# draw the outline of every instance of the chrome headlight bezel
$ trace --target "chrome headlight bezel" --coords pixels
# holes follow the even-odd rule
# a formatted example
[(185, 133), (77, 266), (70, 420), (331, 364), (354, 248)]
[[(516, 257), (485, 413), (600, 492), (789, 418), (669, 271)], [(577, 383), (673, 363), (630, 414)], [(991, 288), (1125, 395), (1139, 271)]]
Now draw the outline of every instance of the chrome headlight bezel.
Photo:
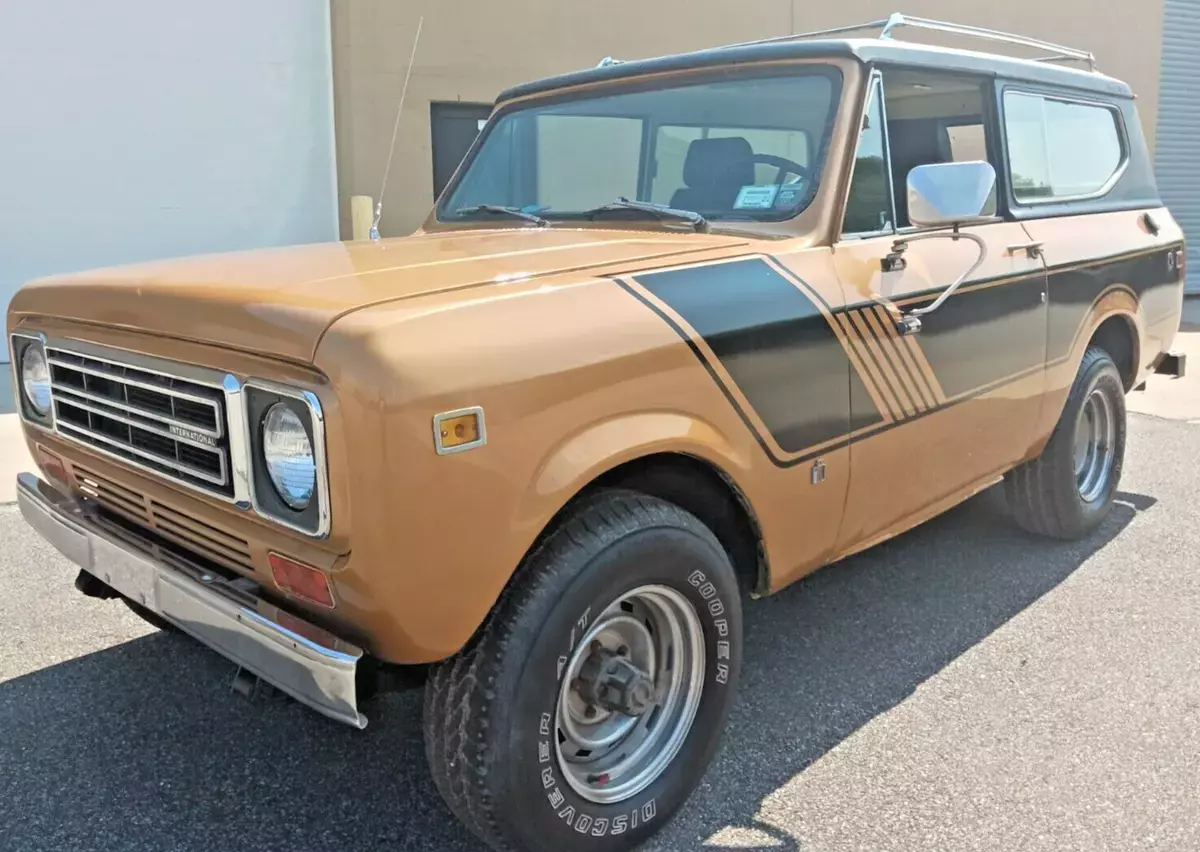
[[(15, 332), (10, 335), (10, 354), (14, 386), (13, 391), (22, 419), (29, 423), (48, 428), (53, 425), (53, 412), (52, 373), (47, 357), (44, 338), (40, 335)], [(33, 392), (29, 387), (26, 372), (29, 366), (27, 360), (32, 352), (37, 354), (45, 368), (45, 409), (39, 408)]]
[[(250, 488), (253, 506), (257, 513), (272, 521), (314, 537), (324, 537), (329, 532), (330, 514), (323, 410), (316, 395), (311, 392), (253, 379), (246, 382), (244, 389), (245, 418), (250, 467)], [(276, 408), (285, 409), (298, 420), (304, 429), (312, 454), (314, 468), (314, 488), (311, 498), (301, 508), (290, 504), (281, 493), (268, 469), (266, 451), (265, 430), (269, 412)]]

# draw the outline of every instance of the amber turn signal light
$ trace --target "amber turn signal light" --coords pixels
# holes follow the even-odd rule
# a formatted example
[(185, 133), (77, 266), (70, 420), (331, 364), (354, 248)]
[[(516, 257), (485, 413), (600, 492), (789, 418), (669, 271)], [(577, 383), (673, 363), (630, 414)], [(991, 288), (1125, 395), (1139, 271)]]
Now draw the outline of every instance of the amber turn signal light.
[(443, 446), (448, 448), (478, 441), (479, 429), (478, 416), (473, 414), (456, 417), (445, 421), (441, 425), (441, 442)]
[(462, 451), (483, 445), (486, 441), (486, 428), (484, 424), (483, 410), (477, 407), (439, 414), (434, 419), (434, 434), (437, 453), (442, 454)]
[(332, 591), (327, 578), (324, 573), (315, 568), (274, 552), (269, 552), (268, 559), (276, 586), (291, 596), (331, 609), (335, 606)]

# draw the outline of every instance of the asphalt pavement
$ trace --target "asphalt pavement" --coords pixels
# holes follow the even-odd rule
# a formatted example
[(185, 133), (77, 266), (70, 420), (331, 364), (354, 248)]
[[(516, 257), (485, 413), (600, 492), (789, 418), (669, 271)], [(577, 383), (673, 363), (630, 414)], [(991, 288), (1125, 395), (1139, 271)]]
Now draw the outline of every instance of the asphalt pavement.
[[(772, 599), (748, 604), (745, 676), (724, 744), (696, 795), (648, 850), (771, 849), (817, 852), (1200, 850), (1200, 576), (1200, 426), (1133, 415), (1126, 471), (1118, 504), (1105, 526), (1087, 542), (1043, 542), (1014, 530), (994, 490), (893, 542), (817, 574)], [(438, 798), (424, 765), (418, 692), (387, 696), (366, 708), (372, 724), (359, 733), (330, 722), (278, 695), (244, 699), (229, 692), (232, 666), (190, 640), (153, 631), (117, 603), (88, 600), (74, 592), (67, 563), (27, 530), (13, 507), (0, 511), (0, 851), (155, 850), (190, 852), (381, 850), (483, 851), (455, 822)]]

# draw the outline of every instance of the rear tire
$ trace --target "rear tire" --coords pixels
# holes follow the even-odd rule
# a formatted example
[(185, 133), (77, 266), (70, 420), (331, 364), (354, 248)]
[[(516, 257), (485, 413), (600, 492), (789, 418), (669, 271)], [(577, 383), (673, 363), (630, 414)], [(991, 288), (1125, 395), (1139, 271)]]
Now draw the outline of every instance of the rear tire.
[(1044, 536), (1068, 540), (1081, 538), (1098, 527), (1110, 511), (1122, 471), (1126, 437), (1126, 412), (1124, 388), (1120, 374), (1110, 355), (1103, 349), (1092, 347), (1087, 350), (1055, 430), (1040, 456), (1010, 471), (1005, 478), (1005, 493), (1015, 520), (1025, 530)]
[(637, 846), (662, 827), (697, 786), (719, 742), (733, 698), (741, 662), (741, 614), (737, 580), (729, 558), (711, 531), (693, 516), (671, 503), (629, 492), (609, 492), (584, 504), (529, 556), (472, 642), (458, 655), (434, 667), (426, 687), (424, 717), (426, 751), (436, 785), (453, 812), (481, 839), (502, 852), (560, 852), (565, 849), (616, 852)]

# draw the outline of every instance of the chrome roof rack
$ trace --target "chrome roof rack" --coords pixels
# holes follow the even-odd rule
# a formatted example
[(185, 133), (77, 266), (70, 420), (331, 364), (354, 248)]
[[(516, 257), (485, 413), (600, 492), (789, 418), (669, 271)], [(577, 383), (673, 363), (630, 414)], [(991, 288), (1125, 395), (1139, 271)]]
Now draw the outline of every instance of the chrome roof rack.
[(895, 30), (905, 27), (943, 32), (974, 37), (986, 40), (1030, 47), (1050, 51), (1050, 55), (1035, 57), (1033, 61), (1048, 62), (1070, 60), (1086, 62), (1090, 71), (1097, 71), (1094, 53), (1024, 36), (983, 28), (910, 16), (899, 13), (894, 13), (886, 19), (866, 23), (753, 41), (731, 46), (772, 43), (848, 34), (868, 30), (879, 29), (878, 39), (891, 39)]

